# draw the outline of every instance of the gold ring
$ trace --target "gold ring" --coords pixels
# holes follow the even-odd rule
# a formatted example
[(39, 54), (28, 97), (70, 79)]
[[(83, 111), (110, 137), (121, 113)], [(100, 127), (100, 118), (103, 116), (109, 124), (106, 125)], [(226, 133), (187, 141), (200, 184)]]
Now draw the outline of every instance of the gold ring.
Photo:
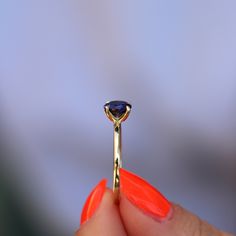
[(111, 102), (107, 102), (104, 106), (105, 113), (109, 119), (113, 122), (114, 126), (114, 142), (113, 151), (114, 155), (113, 164), (113, 190), (117, 197), (118, 197), (119, 193), (120, 181), (120, 174), (119, 170), (122, 166), (122, 146), (121, 127), (121, 123), (127, 119), (130, 113), (132, 106), (128, 103), (124, 101), (109, 101)]

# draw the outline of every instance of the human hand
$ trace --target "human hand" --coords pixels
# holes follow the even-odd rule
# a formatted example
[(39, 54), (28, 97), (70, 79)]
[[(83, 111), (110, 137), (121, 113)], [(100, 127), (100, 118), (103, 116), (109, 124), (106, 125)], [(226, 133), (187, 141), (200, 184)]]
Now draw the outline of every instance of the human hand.
[(112, 191), (106, 188), (106, 180), (102, 180), (96, 187), (89, 196), (85, 204), (81, 217), (81, 228), (77, 231), (76, 236), (90, 236), (94, 235), (99, 236), (160, 236), (232, 236), (232, 234), (220, 231), (199, 218), (195, 215), (189, 212), (177, 204), (171, 203), (158, 191), (147, 182), (139, 177), (121, 168), (120, 173), (120, 201), (118, 206), (115, 202), (114, 195)]

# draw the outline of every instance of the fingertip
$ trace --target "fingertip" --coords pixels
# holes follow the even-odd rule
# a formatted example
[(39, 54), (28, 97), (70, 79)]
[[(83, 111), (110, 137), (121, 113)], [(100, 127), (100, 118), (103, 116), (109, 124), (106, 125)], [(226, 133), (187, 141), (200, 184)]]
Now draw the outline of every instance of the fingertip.
[(91, 218), (94, 214), (99, 206), (101, 202), (106, 189), (106, 185), (107, 181), (106, 179), (102, 179), (96, 186), (89, 195), (84, 205), (81, 215), (81, 219), (80, 224), (83, 224)]
[(167, 219), (170, 215), (171, 209), (171, 205), (165, 196), (144, 179), (140, 177), (135, 174), (124, 169), (120, 169), (121, 187), (121, 192), (129, 201), (146, 214), (150, 215), (158, 220), (163, 220)]
[(99, 205), (93, 214), (88, 220), (84, 221), (75, 235), (78, 236), (89, 236), (94, 235), (101, 236), (99, 235), (107, 236), (105, 235), (114, 236), (118, 235), (121, 236), (126, 235), (123, 226), (120, 216), (118, 207), (115, 203), (114, 195), (111, 189), (107, 188), (105, 182), (107, 180), (103, 180), (96, 186), (98, 186), (105, 188)]

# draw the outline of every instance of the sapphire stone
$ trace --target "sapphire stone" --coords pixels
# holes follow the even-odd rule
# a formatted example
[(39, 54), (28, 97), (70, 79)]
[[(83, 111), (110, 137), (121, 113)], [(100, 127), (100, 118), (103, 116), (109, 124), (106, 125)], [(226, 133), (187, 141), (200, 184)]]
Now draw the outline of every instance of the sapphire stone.
[(107, 103), (103, 106), (106, 107), (108, 107), (109, 111), (114, 117), (118, 119), (119, 118), (126, 113), (127, 106), (129, 106), (131, 109), (131, 105), (124, 101), (112, 101)]

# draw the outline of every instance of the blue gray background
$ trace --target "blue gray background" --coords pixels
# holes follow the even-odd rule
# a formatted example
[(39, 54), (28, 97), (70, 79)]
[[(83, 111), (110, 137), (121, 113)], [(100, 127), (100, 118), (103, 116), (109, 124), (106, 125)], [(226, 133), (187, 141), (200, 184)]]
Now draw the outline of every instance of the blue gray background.
[(0, 5), (0, 95), (1, 117), (0, 121), (1, 153), (0, 162), (1, 190), (1, 235), (72, 235), (79, 225), (81, 210), (86, 197), (96, 183), (103, 177), (108, 178), (111, 185), (112, 167), (112, 123), (108, 121), (103, 112), (103, 105), (107, 100), (120, 99), (129, 101), (133, 106), (130, 118), (123, 124), (123, 157), (124, 167), (146, 178), (172, 201), (179, 203), (221, 229), (236, 233), (236, 156), (235, 138), (236, 125), (235, 121), (236, 87), (236, 2), (228, 0), (175, 1), (171, 0), (142, 1), (48, 0), (34, 1), (20, 0), (1, 0)]

